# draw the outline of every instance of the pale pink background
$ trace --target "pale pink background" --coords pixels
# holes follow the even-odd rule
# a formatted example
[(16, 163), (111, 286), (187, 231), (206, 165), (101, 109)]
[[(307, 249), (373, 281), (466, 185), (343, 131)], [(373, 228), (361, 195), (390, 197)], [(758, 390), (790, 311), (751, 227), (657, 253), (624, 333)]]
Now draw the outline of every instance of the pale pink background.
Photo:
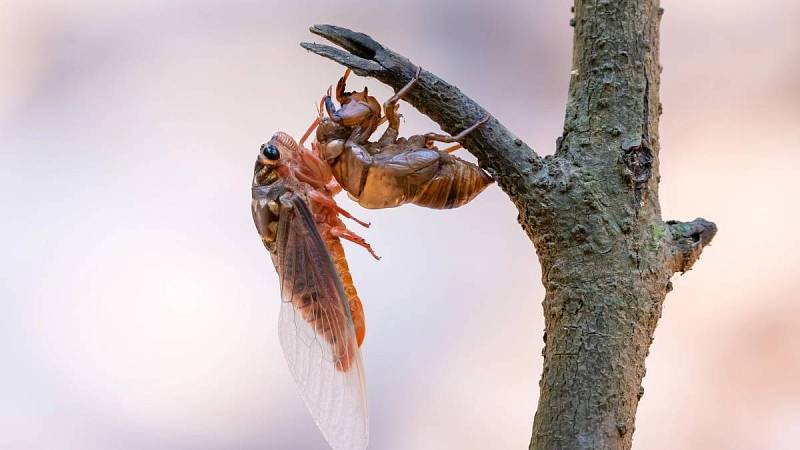
[[(252, 164), (260, 143), (278, 129), (298, 135), (313, 117), (313, 104), (342, 68), (299, 48), (311, 23), (336, 23), (370, 33), (466, 91), (541, 153), (551, 153), (561, 130), (570, 64), (569, 2), (379, 1), (13, 1), (0, 4), (0, 249), (0, 448), (17, 450), (318, 449), (325, 445), (296, 393), (278, 346), (276, 276), (250, 220), (249, 198)], [(796, 1), (744, 2), (716, 1), (664, 1), (663, 35), (662, 202), (665, 218), (692, 219), (701, 215), (717, 222), (721, 231), (694, 270), (674, 280), (652, 348), (634, 443), (634, 449), (795, 449), (800, 441), (799, 191), (800, 7)], [(365, 234), (384, 259), (378, 264), (358, 248), (346, 247), (368, 317), (365, 357), (371, 403), (372, 449), (526, 449), (538, 393), (543, 327), (540, 274), (534, 251), (517, 224), (514, 206), (493, 186), (470, 205), (448, 213), (409, 207), (385, 211), (362, 211), (344, 199), (342, 203), (374, 223)], [(433, 131), (434, 124), (404, 103), (406, 133)], [(353, 78), (384, 99), (390, 90), (374, 81)]]

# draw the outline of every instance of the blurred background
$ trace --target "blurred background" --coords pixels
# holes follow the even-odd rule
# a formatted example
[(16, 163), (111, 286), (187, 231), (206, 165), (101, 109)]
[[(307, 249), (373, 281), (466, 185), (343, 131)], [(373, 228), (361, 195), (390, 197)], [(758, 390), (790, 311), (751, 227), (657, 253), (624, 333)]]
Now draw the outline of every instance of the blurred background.
[[(464, 90), (542, 154), (551, 154), (562, 128), (571, 57), (569, 2), (480, 2), (465, 0), (383, 2), (82, 0), (74, 2), (6, 0), (0, 3), (0, 248), (0, 448), (18, 450), (323, 449), (325, 444), (301, 401), (283, 359), (277, 339), (278, 279), (251, 222), (249, 205), (252, 165), (260, 144), (278, 129), (298, 136), (315, 116), (314, 104), (343, 68), (299, 48), (312, 23), (334, 23), (366, 32)], [(709, 218), (718, 224), (720, 232), (692, 271), (674, 279), (650, 355), (634, 440), (635, 449), (791, 449), (800, 441), (800, 245), (797, 203), (800, 156), (800, 30), (800, 4), (790, 0), (755, 2), (717, 1), (666, 1), (662, 27), (662, 206), (665, 219)], [(541, 275), (534, 250), (516, 222), (516, 210), (495, 185), (464, 208), (443, 212), (412, 207), (366, 212), (342, 197), (342, 205), (374, 224), (364, 233), (384, 260), (375, 263), (360, 247), (346, 246), (366, 312), (367, 336), (364, 351), (371, 407), (371, 448), (398, 450), (527, 448), (538, 395), (543, 328)], [(404, 102), (405, 134), (437, 130), (433, 123)], [(352, 77), (351, 88), (366, 86), (383, 101), (391, 92), (377, 81)]]

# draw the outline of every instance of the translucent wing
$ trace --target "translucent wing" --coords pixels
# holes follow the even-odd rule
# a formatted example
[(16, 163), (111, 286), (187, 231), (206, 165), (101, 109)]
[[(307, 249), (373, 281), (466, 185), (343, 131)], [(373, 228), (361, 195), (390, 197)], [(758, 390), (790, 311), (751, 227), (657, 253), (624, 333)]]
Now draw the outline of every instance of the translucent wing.
[(347, 300), (337, 273), (305, 202), (296, 195), (282, 205), (277, 230), (277, 247), (274, 261), (281, 282), (282, 302), (279, 327), (280, 342), (290, 369), (302, 396), (315, 421), (330, 445), (336, 450), (364, 450), (368, 441), (368, 421), (365, 383), (362, 364)]

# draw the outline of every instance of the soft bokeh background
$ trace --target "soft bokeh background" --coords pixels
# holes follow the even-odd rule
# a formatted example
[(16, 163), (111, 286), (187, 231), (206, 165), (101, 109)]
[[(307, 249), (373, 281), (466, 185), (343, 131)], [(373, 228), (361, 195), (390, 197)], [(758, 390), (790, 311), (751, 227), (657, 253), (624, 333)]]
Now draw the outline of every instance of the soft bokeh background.
[[(17, 450), (318, 449), (326, 447), (295, 390), (278, 345), (276, 276), (250, 220), (249, 195), (252, 166), (259, 144), (279, 129), (298, 135), (314, 116), (314, 103), (342, 68), (302, 50), (297, 43), (312, 38), (306, 28), (313, 23), (337, 23), (369, 33), (465, 90), (541, 153), (551, 153), (561, 129), (570, 63), (571, 33), (568, 2), (479, 2), (462, 0), (385, 2), (144, 1), (5, 1), (0, 4), (0, 249), (0, 448)], [(717, 222), (721, 231), (693, 271), (675, 280), (652, 348), (634, 443), (635, 449), (794, 449), (800, 441), (800, 251), (797, 201), (800, 158), (800, 33), (797, 1), (744, 2), (718, 1), (664, 1), (663, 35), (662, 202), (665, 218), (688, 219), (701, 215)], [(347, 248), (366, 311), (368, 332), (364, 350), (371, 403), (372, 449), (526, 449), (538, 395), (543, 327), (540, 274), (534, 251), (517, 224), (515, 210), (496, 186), (469, 205), (448, 213), (409, 207), (386, 211), (362, 211), (343, 198), (345, 206), (374, 222), (365, 234), (384, 258), (378, 264), (359, 248)], [(431, 132), (436, 126), (404, 103), (405, 133)], [(355, 77), (353, 83), (385, 98), (390, 90), (376, 82)]]

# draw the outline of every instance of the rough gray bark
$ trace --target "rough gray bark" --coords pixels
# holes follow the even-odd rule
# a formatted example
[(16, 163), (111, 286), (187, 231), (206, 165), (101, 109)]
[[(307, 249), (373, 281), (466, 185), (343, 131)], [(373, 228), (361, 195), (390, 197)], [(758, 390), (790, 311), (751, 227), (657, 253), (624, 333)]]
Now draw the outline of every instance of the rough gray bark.
[[(478, 158), (480, 165), (492, 174), (519, 210), (519, 222), (536, 247), (542, 269), (545, 298), (544, 370), (540, 382), (540, 399), (534, 422), (530, 449), (630, 449), (648, 351), (666, 294), (671, 290), (670, 278), (674, 273), (688, 271), (717, 231), (715, 224), (699, 218), (691, 222), (662, 221), (658, 199), (659, 165), (658, 119), (660, 114), (658, 46), (661, 9), (658, 0), (576, 0), (574, 54), (564, 133), (558, 141), (555, 155), (542, 158), (494, 118), (464, 141), (464, 146)], [(358, 75), (371, 76), (398, 90), (409, 81), (417, 69), (413, 63), (363, 34), (330, 25), (317, 25), (310, 30), (345, 49), (304, 42), (302, 47), (352, 68)], [(419, 83), (405, 99), (450, 133), (457, 133), (488, 113), (458, 89), (425, 70)]]

